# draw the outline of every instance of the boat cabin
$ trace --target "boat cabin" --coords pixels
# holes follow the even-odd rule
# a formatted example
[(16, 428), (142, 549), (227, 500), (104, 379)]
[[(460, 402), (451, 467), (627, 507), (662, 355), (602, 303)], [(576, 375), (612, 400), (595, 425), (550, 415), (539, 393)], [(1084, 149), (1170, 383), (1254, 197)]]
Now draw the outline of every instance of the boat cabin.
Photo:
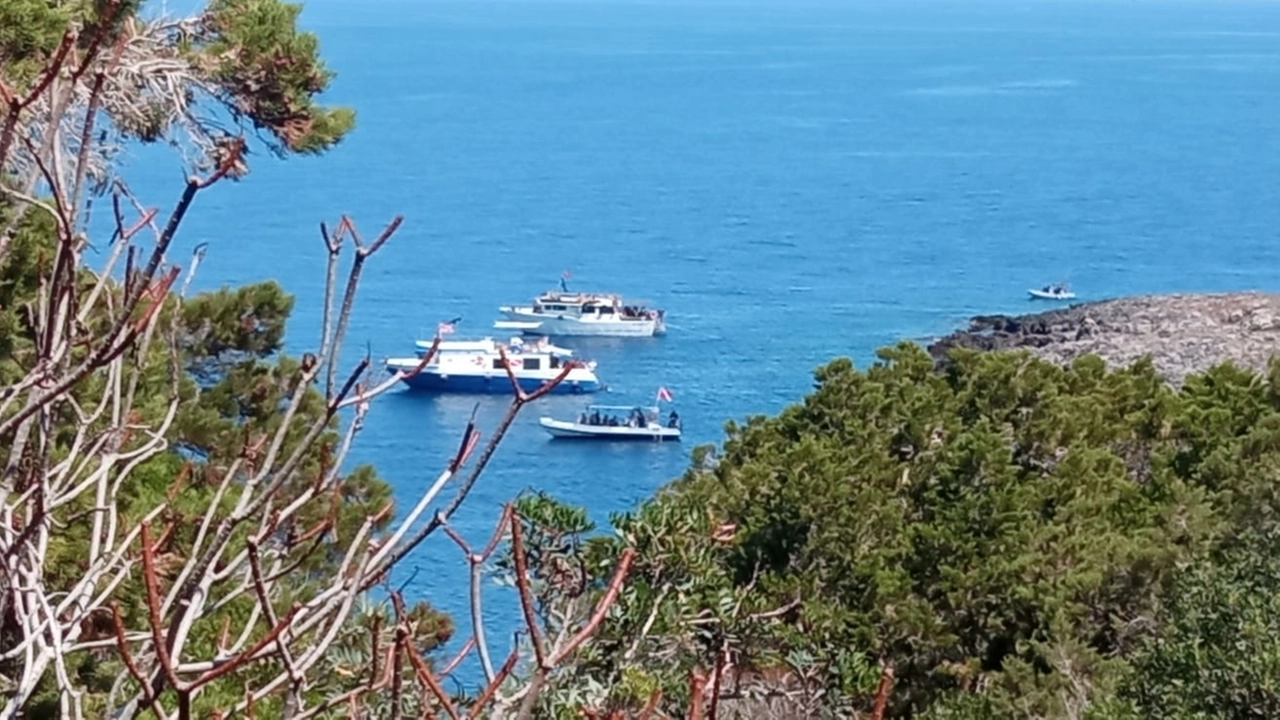
[[(508, 359), (518, 368), (529, 371), (546, 369), (558, 370), (573, 358), (573, 350), (551, 345), (545, 337), (532, 342), (526, 342), (518, 337), (512, 337), (504, 347)], [(435, 356), (427, 366), (450, 365), (460, 361), (483, 366), (488, 364), (488, 369), (505, 371), (501, 354), (498, 350), (500, 344), (491, 338), (472, 341), (442, 341)], [(432, 347), (432, 341), (416, 341), (416, 354), (420, 359)]]
[(533, 314), (550, 314), (562, 317), (567, 315), (571, 317), (591, 317), (603, 320), (645, 320), (660, 315), (660, 311), (651, 310), (641, 305), (629, 305), (623, 304), (621, 297), (615, 294), (569, 293), (549, 291), (535, 299), (532, 309)]

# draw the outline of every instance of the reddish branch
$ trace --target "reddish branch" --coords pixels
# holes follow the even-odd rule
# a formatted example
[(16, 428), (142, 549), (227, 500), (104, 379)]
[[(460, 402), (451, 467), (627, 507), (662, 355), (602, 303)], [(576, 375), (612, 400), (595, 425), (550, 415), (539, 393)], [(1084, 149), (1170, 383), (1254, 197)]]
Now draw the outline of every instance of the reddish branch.
[(635, 548), (627, 548), (623, 553), (613, 576), (604, 595), (598, 603), (592, 616), (586, 625), (562, 648), (555, 653), (551, 659), (552, 665), (556, 665), (571, 654), (594, 633), (603, 621), (618, 595), (635, 559), (636, 553)]
[[(144, 580), (146, 591), (148, 611), (154, 648), (165, 677), (171, 685), (177, 688), (179, 684), (162, 632), (161, 602), (151, 540), (149, 523), (145, 522), (141, 525), (141, 537)], [(153, 692), (159, 692), (158, 687)]]
[(513, 649), (503, 666), (485, 688), (472, 706), (468, 716), (472, 718), (480, 717), (479, 713), (491, 702), (497, 690), (514, 669), (519, 657), (518, 650)]
[(149, 706), (153, 700), (149, 685), (145, 677), (139, 669), (129, 649), (126, 637), (121, 614), (118, 603), (112, 601), (111, 606), (115, 635), (118, 649), (121, 655), (122, 660), (130, 674), (140, 686), (145, 704)]
[[(149, 209), (139, 221), (134, 225), (126, 230), (122, 228), (123, 223), (122, 218), (118, 223), (121, 227), (117, 231), (120, 240), (125, 241), (129, 241), (139, 232), (153, 222), (155, 217), (158, 213), (157, 209)], [(113, 195), (113, 199), (117, 206), (117, 213), (119, 213), (118, 205), (119, 199), (119, 195)]]
[(163, 306), (164, 302), (173, 284), (179, 276), (181, 268), (175, 265), (155, 284), (144, 291), (143, 296), (151, 300), (151, 304), (135, 322), (132, 329), (136, 333), (141, 333), (156, 315)]
[[(80, 146), (71, 198), (74, 207), (80, 207), (85, 179), (89, 164), (88, 156), (92, 145), (92, 136), (101, 102), (101, 96), (108, 72), (115, 70), (119, 65), (128, 41), (128, 36), (122, 33), (116, 42), (114, 51), (109, 62), (95, 73), (94, 81), (90, 94), (80, 140)], [(81, 65), (72, 76), (77, 77), (85, 70), (100, 48), (104, 25), (99, 27), (99, 35), (95, 40)], [(119, 8), (120, 0), (114, 0), (106, 16), (113, 19)]]
[(489, 542), (480, 556), (480, 562), (486, 561), (496, 550), (508, 526), (507, 524), (514, 512), (514, 507), (511, 503), (507, 503), (504, 507), (502, 515)]
[(395, 632), (394, 647), (394, 653), (392, 657), (391, 668), (392, 674), (391, 681), (390, 720), (399, 720), (402, 714), (402, 695), (404, 646), (407, 639), (408, 632), (405, 622), (398, 620)]
[(353, 223), (348, 220), (348, 227), (357, 246), (359, 252), (365, 255), (371, 255), (379, 250), (390, 238), (404, 221), (404, 215), (397, 215), (379, 235), (372, 244), (368, 246), (364, 246), (363, 241)]
[[(428, 350), (414, 367), (407, 371), (402, 371), (398, 378), (402, 380), (414, 377), (420, 373), (436, 356), (441, 340), (440, 336), (437, 336)], [(466, 446), (467, 435), (464, 435), (463, 444), (464, 450)], [(470, 424), (468, 430), (474, 429)]]
[(382, 617), (380, 613), (373, 616), (371, 624), (371, 666), (368, 683), (371, 689), (374, 685), (378, 674), (378, 667), (380, 643), (380, 634)]
[(662, 689), (656, 689), (651, 695), (646, 705), (640, 715), (639, 720), (649, 720), (656, 711), (656, 709), (663, 696)]
[(545, 670), (552, 666), (548, 663), (533, 604), (532, 594), (529, 585), (527, 558), (523, 542), (523, 530), (521, 517), (513, 513), (510, 522), (512, 537), (512, 550), (514, 558), (516, 574), (516, 582), (519, 592), (521, 607), (539, 668)]
[(469, 561), (473, 556), (470, 546), (466, 542), (451, 526), (445, 525), (444, 530), (447, 536), (460, 546)]
[[(637, 554), (633, 548), (627, 548), (620, 558), (618, 567), (590, 619), (566, 644), (555, 651), (549, 661), (539, 657), (539, 666), (526, 687), (516, 716), (518, 720), (532, 717), (535, 711), (537, 700), (549, 679), (551, 671), (595, 633), (615, 600)], [(513, 546), (517, 567), (517, 584), (520, 580), (523, 550), (522, 543), (516, 541), (520, 528), (517, 518), (513, 524)], [(521, 587), (522, 603), (525, 599), (526, 589)], [(537, 646), (535, 635), (535, 651)], [(534, 629), (531, 622), (530, 629)]]
[(453, 673), (456, 669), (472, 650), (475, 649), (477, 643), (476, 638), (472, 637), (467, 642), (457, 654), (442, 670), (440, 674), (442, 677), (446, 677)]
[[(476, 428), (475, 418), (478, 407), (478, 403), (473, 409), (472, 414), (465, 429), (459, 448), (448, 468), (451, 473), (456, 473), (469, 459), (479, 441), (481, 434)], [(440, 342), (438, 334), (430, 350), (433, 355)], [(425, 364), (421, 363), (414, 369), (413, 374), (418, 373)]]
[(414, 647), (405, 647), (405, 652), (413, 665), (419, 679), (432, 693), (437, 699), (448, 715), (455, 720), (458, 720), (459, 716), (457, 709), (452, 702)]
[[(360, 279), (365, 261), (386, 243), (403, 222), (403, 215), (397, 215), (378, 237), (372, 245), (365, 246), (353, 222), (344, 214), (337, 230), (338, 240), (326, 241), (330, 246), (332, 258), (342, 234), (349, 232), (352, 236), (357, 248), (354, 260), (346, 284), (336, 327), (331, 338), (328, 335), (328, 325), (326, 324), (323, 352), (332, 353), (333, 360), (339, 355), (345, 336)], [(326, 379), (326, 397), (330, 399), (336, 375), (337, 362), (330, 362)], [(327, 298), (326, 307), (326, 321), (329, 313)], [(336, 409), (336, 403), (330, 406)]]
[[(421, 657), (408, 632), (408, 621), (403, 598), (400, 593), (396, 592), (391, 595), (397, 622), (397, 642), (398, 652), (408, 657), (415, 670), (418, 679), (435, 697), (451, 718), (458, 720), (459, 716), (456, 708), (427, 666)], [(400, 659), (397, 654), (397, 664)]]
[(703, 720), (704, 693), (706, 681), (706, 677), (699, 670), (695, 669), (690, 673), (690, 705), (689, 709), (688, 720)]
[(512, 364), (503, 347), (498, 347), (499, 353), (506, 374), (513, 388), (518, 403), (523, 404), (533, 401), (549, 393), (564, 380), (573, 369), (584, 367), (583, 363), (577, 360), (570, 360), (563, 365), (561, 370), (555, 378), (544, 383), (531, 393), (525, 393), (514, 373)]
[(188, 460), (182, 467), (166, 495), (166, 501), (172, 503), (184, 488), (193, 470), (193, 464)]
[(229, 648), (231, 625), (231, 616), (224, 616), (222, 629), (219, 635), (217, 646), (219, 652), (226, 652)]
[(44, 92), (61, 70), (63, 64), (76, 39), (74, 35), (69, 29), (63, 36), (59, 46), (40, 79), (24, 99), (18, 102), (15, 111), (19, 111), (25, 109), (35, 102)]
[[(526, 394), (516, 386), (516, 396), (467, 477), (447, 507), (433, 517), (429, 523), (387, 557), (373, 577), (362, 586), (360, 590), (367, 590), (376, 584), (377, 580), (385, 571), (399, 562), (454, 515), (461, 506), (495, 453), (497, 448), (522, 408), (527, 404), (551, 392), (561, 383), (576, 364), (568, 363), (557, 376), (543, 383), (535, 392)], [(512, 378), (511, 369), (507, 365), (508, 376)]]
[(712, 683), (709, 712), (709, 720), (716, 720), (718, 709), (718, 704), (720, 697), (722, 680), (722, 676), (724, 671), (727, 648), (723, 647), (717, 656)]
[(886, 711), (888, 699), (894, 682), (894, 668), (892, 664), (886, 664), (882, 674), (878, 688), (875, 697), (871, 720), (883, 720)]

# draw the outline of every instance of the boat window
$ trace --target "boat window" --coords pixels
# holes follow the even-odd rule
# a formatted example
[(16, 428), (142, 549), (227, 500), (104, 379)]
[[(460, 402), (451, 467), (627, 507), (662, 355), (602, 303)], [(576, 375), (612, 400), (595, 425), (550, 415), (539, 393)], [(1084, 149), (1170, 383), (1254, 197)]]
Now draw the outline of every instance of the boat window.
[(556, 369), (561, 366), (560, 357), (552, 355), (549, 359), (549, 367), (552, 369)]
[(528, 357), (524, 358), (522, 367), (527, 370), (536, 370), (540, 369), (540, 358)]
[(613, 314), (614, 308), (610, 306), (600, 307), (600, 314)]
[(500, 370), (504, 369), (504, 366), (501, 357), (492, 359), (492, 368), (496, 370)]

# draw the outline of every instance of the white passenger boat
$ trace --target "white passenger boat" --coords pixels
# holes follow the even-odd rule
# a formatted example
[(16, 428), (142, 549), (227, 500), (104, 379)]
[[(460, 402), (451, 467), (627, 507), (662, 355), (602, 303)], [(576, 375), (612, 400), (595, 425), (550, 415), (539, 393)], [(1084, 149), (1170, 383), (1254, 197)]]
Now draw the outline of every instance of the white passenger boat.
[[(442, 340), (436, 355), (419, 373), (403, 380), (410, 388), (427, 391), (469, 393), (509, 393), (513, 391), (498, 349), (504, 348), (513, 373), (524, 392), (532, 392), (560, 374), (565, 364), (572, 359), (573, 351), (553, 345), (545, 338), (527, 342), (517, 336), (504, 345), (488, 337), (478, 340)], [(554, 389), (554, 393), (594, 393), (602, 387), (595, 373), (596, 362), (590, 361), (570, 370), (564, 380)], [(393, 358), (386, 361), (386, 369), (390, 373), (415, 369), (434, 341), (422, 340), (416, 342), (416, 358)]]
[(1076, 294), (1070, 291), (1065, 283), (1062, 284), (1050, 285), (1040, 289), (1029, 289), (1028, 292), (1032, 298), (1037, 299), (1067, 300), (1076, 298)]
[(543, 416), (538, 423), (554, 438), (579, 439), (678, 441), (681, 436), (681, 427), (678, 414), (673, 410), (664, 421), (658, 407), (591, 405), (574, 421), (565, 421)]
[(539, 296), (529, 305), (503, 305), (498, 309), (507, 319), (494, 322), (495, 328), (539, 335), (556, 336), (644, 337), (664, 334), (666, 330), (664, 310), (648, 308), (639, 303), (626, 301), (621, 295), (610, 293), (568, 292), (567, 287), (562, 280), (561, 291), (548, 291)]

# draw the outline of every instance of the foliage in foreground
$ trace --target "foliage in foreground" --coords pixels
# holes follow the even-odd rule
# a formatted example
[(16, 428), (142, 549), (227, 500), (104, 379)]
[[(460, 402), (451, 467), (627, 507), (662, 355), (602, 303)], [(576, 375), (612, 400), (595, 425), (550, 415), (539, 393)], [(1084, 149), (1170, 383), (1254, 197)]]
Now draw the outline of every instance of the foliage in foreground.
[(1064, 369), (1023, 355), (962, 353), (944, 374), (918, 346), (906, 344), (881, 351), (881, 361), (863, 373), (841, 359), (818, 370), (815, 392), (777, 416), (730, 425), (721, 451), (701, 448), (693, 469), (636, 513), (615, 519), (616, 537), (588, 541), (587, 555), (630, 544), (639, 550), (631, 581), (599, 635), (581, 690), (602, 707), (635, 707), (656, 692), (672, 702), (687, 696), (691, 671), (720, 680), (720, 714), (848, 717), (868, 712), (883, 666), (895, 674), (890, 715), (942, 718), (1267, 717), (1276, 713), (1280, 570), (1275, 558), (1276, 481), (1280, 473), (1280, 366), (1263, 377), (1225, 364), (1172, 390), (1146, 362), (1110, 373), (1096, 357)]
[[(499, 664), (475, 641), (496, 706), (522, 717), (576, 717), (585, 708), (815, 717), (871, 714), (893, 677), (891, 713), (927, 717), (1269, 717), (1278, 711), (1276, 478), (1280, 463), (1280, 373), (1261, 378), (1223, 366), (1170, 391), (1146, 364), (1109, 374), (1095, 358), (1063, 370), (1021, 356), (965, 354), (942, 376), (919, 348), (902, 345), (865, 373), (840, 360), (820, 369), (815, 393), (778, 416), (731, 426), (721, 453), (702, 448), (687, 476), (632, 515), (615, 518), (615, 537), (595, 538), (584, 514), (542, 496), (525, 497), (500, 524), (498, 569), (527, 599), (528, 639)], [(293, 360), (276, 353), (291, 303), (278, 287), (263, 285), (186, 298), (163, 258), (196, 193), (221, 178), (244, 175), (245, 131), (256, 131), (275, 152), (317, 153), (340, 141), (355, 116), (315, 102), (331, 78), (310, 35), (296, 31), (297, 7), (272, 0), (213, 0), (198, 17), (143, 22), (137, 0), (14, 0), (0, 4), (0, 434), (4, 442), (0, 667), (8, 707), (33, 717), (166, 712), (189, 718), (233, 710), (313, 717), (342, 713), (348, 697), (389, 715), (485, 706), (438, 692), (424, 656), (450, 634), (449, 624), (426, 608), (353, 601), (425, 535), (443, 528), (501, 437), (502, 425), (448, 509), (397, 547), (371, 539), (389, 523), (388, 490), (369, 469), (341, 473), (337, 412), (348, 407), (354, 434), (369, 397), (326, 370), (346, 325), (326, 323), (320, 353)], [(138, 202), (114, 175), (113, 158), (124, 142), (185, 141), (197, 172), (151, 251), (138, 254), (123, 285), (83, 266), (85, 195), (110, 190), (122, 206)], [(140, 248), (129, 238), (152, 220), (138, 203), (141, 220), (130, 230), (122, 212), (107, 268)], [(434, 485), (437, 493), (476, 444), (469, 426), (459, 456)], [(424, 519), (429, 493), (406, 520)]]
[[(369, 467), (347, 468), (343, 462), (373, 397), (398, 381), (395, 376), (374, 387), (360, 370), (345, 379), (335, 374), (362, 266), (399, 226), (398, 219), (374, 242), (365, 244), (347, 218), (323, 237), (330, 260), (322, 336), (314, 351), (294, 360), (279, 353), (293, 300), (274, 282), (187, 296), (204, 251), (198, 247), (184, 275), (168, 258), (184, 217), (203, 190), (247, 172), (245, 132), (254, 131), (277, 154), (321, 152), (338, 142), (352, 126), (353, 112), (317, 103), (332, 77), (319, 58), (316, 37), (296, 29), (299, 7), (274, 0), (213, 0), (194, 17), (146, 19), (137, 0), (16, 0), (0, 4), (0, 580), (0, 714), (30, 717), (211, 717), (234, 711), (320, 718), (364, 697), (395, 714), (441, 703), (416, 687), (430, 674), (425, 655), (450, 637), (452, 626), (427, 606), (373, 601), (368, 594), (422, 536), (393, 521), (390, 488)], [(125, 143), (160, 141), (191, 152), (188, 178), (173, 211), (161, 218), (117, 176), (116, 154)], [(115, 233), (91, 242), (86, 217), (94, 200), (115, 215)], [(336, 271), (344, 246), (357, 252), (343, 287)], [(101, 253), (103, 267), (89, 268), (89, 252)]]

